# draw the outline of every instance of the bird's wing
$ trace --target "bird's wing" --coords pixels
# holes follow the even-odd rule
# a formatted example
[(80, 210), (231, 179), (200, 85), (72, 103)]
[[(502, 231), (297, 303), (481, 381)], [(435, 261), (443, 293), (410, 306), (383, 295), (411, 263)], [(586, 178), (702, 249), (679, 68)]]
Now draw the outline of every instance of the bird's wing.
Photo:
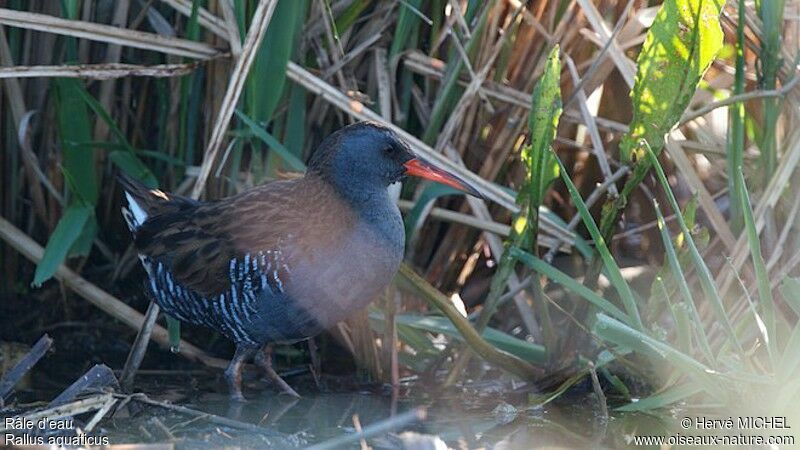
[(282, 221), (283, 215), (276, 212), (289, 210), (290, 199), (286, 195), (292, 182), (278, 182), (222, 201), (196, 204), (190, 208), (183, 208), (152, 215), (134, 232), (134, 242), (139, 253), (154, 262), (163, 264), (177, 282), (183, 287), (206, 297), (212, 297), (230, 290), (232, 286), (249, 281), (263, 281), (274, 290), (282, 290), (282, 284), (288, 275), (286, 256), (279, 251), (285, 239), (285, 230), (271, 225)]
[(201, 295), (211, 297), (227, 291), (236, 283), (258, 283), (269, 286), (272, 291), (283, 291), (290, 278), (291, 268), (299, 252), (310, 251), (327, 237), (324, 223), (318, 233), (310, 232), (308, 226), (320, 220), (309, 198), (308, 183), (300, 179), (270, 183), (218, 202), (200, 203), (191, 207), (150, 216), (135, 232), (134, 239), (137, 250), (144, 256), (164, 265), (179, 284)]

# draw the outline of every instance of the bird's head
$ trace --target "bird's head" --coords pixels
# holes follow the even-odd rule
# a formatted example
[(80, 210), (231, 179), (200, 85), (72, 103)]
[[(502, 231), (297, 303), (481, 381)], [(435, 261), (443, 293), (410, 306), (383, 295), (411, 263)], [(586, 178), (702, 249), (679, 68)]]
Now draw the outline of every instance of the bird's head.
[(450, 186), (477, 197), (483, 197), (473, 186), (454, 174), (418, 157), (394, 131), (382, 125), (372, 122), (360, 122), (340, 129), (326, 138), (311, 158), (308, 167), (309, 172), (317, 174), (329, 181), (341, 192), (368, 192), (374, 189), (383, 189), (407, 176), (414, 176), (427, 179)]

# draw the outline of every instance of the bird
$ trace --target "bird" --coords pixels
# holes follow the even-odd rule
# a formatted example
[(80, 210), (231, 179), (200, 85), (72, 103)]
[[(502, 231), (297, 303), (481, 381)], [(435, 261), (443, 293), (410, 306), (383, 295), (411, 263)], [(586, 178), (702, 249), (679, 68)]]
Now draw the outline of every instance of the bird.
[(237, 194), (214, 201), (199, 201), (151, 188), (123, 173), (118, 177), (128, 204), (121, 210), (132, 235), (134, 247), (146, 272), (149, 296), (168, 314), (178, 320), (216, 330), (235, 343), (235, 352), (224, 373), (232, 400), (243, 401), (242, 369), (250, 357), (285, 392), (298, 395), (271, 367), (271, 344), (304, 342), (371, 303), (391, 282), (403, 259), (405, 236), (401, 213), (389, 193), (389, 186), (411, 175), (444, 184), (481, 198), (480, 191), (460, 177), (416, 155), (395, 131), (378, 123), (366, 121), (344, 126), (324, 139), (310, 157), (304, 176), (261, 184)]

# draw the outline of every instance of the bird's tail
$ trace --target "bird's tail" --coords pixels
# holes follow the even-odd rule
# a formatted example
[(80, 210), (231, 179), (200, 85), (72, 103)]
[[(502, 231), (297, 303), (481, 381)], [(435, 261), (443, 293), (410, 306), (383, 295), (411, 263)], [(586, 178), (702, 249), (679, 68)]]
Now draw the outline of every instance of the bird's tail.
[(145, 198), (149, 195), (147, 187), (137, 180), (125, 174), (120, 172), (117, 177), (121, 185), (123, 186), (128, 207), (122, 207), (121, 211), (124, 218), (130, 231), (134, 232), (147, 220), (148, 216), (147, 211), (143, 205), (146, 205)]
[(152, 216), (171, 211), (182, 209), (183, 207), (197, 205), (196, 201), (183, 197), (170, 194), (156, 188), (149, 188), (141, 182), (123, 173), (118, 173), (117, 178), (124, 189), (128, 206), (122, 208), (122, 214), (131, 232), (135, 232), (140, 227)]

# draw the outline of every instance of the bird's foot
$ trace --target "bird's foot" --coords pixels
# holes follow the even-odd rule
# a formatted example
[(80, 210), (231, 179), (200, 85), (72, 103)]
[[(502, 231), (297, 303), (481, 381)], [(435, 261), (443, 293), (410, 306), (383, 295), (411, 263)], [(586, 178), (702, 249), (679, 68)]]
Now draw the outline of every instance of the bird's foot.
[(310, 368), (314, 381), (316, 385), (317, 389), (322, 390), (322, 386), (320, 378), (321, 370), (321, 363), (316, 342), (312, 336), (307, 342), (309, 352), (311, 360)]
[(272, 367), (272, 350), (271, 345), (265, 345), (255, 357), (255, 362), (258, 367), (262, 369), (269, 379), (284, 392), (296, 398), (301, 398), (301, 396), (287, 383), (278, 375)]
[(230, 402), (246, 403), (247, 401), (242, 392), (241, 391), (237, 392), (232, 391), (229, 396)]
[(272, 381), (275, 384), (282, 390), (286, 393), (296, 398), (301, 398), (301, 396), (287, 383), (270, 367), (264, 370)]

